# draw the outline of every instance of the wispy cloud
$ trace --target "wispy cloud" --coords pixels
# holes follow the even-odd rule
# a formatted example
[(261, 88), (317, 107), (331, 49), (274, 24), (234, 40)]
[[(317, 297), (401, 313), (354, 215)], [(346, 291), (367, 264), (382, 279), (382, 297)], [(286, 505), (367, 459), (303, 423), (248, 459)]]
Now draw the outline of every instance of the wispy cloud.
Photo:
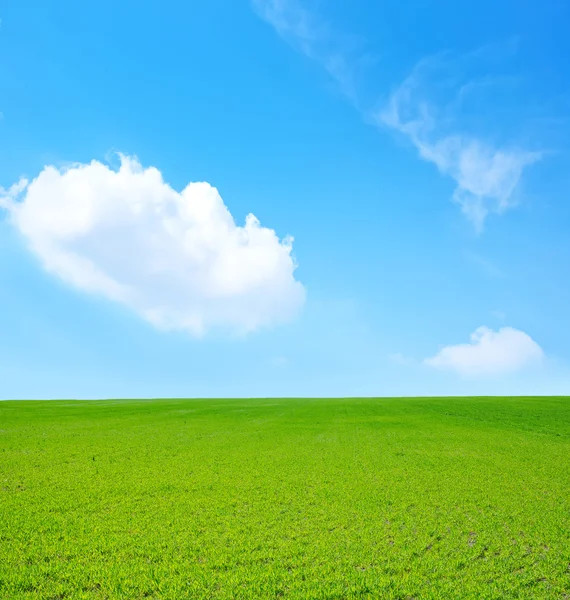
[(515, 145), (498, 146), (478, 135), (461, 133), (459, 117), (452, 112), (459, 102), (460, 96), (466, 93), (468, 83), (458, 85), (452, 91), (453, 99), (443, 107), (432, 104), (427, 97), (430, 83), (425, 76), (429, 69), (430, 61), (422, 61), (392, 94), (387, 104), (376, 114), (376, 122), (394, 129), (408, 138), (417, 150), (420, 158), (434, 164), (441, 173), (452, 178), (456, 185), (452, 200), (457, 203), (465, 215), (473, 224), (477, 232), (481, 232), (486, 218), (490, 213), (501, 214), (517, 204), (515, 192), (526, 167), (540, 159), (540, 153), (526, 150)]
[(272, 27), (290, 45), (323, 67), (338, 84), (344, 95), (357, 106), (359, 99), (357, 83), (361, 70), (376, 59), (371, 55), (363, 50), (364, 44), (362, 39), (338, 30), (299, 0), (251, 0), (255, 12)]
[[(393, 92), (379, 110), (371, 110), (367, 107), (358, 85), (365, 69), (371, 62), (369, 54), (363, 52), (364, 42), (354, 43), (355, 38), (335, 28), (300, 0), (252, 0), (255, 11), (276, 30), (279, 35), (291, 45), (324, 67), (338, 83), (345, 94), (362, 113), (367, 121), (383, 128), (391, 128), (407, 138), (416, 149), (421, 159), (432, 162), (442, 174), (451, 178), (456, 183), (452, 199), (480, 233), (489, 214), (502, 214), (517, 204), (517, 191), (524, 169), (541, 158), (540, 152), (529, 150), (514, 143), (497, 144), (482, 133), (475, 132), (465, 133), (454, 113), (465, 99), (478, 88), (491, 88), (497, 83), (497, 77), (487, 75), (461, 80), (452, 77), (446, 81), (450, 94), (444, 105), (429, 101), (429, 89), (433, 82), (429, 80), (430, 67), (435, 61), (440, 66), (447, 61), (444, 55), (428, 60), (422, 60)], [(485, 47), (470, 54), (470, 59), (483, 61), (488, 60), (493, 49)]]
[(257, 14), (275, 28), (278, 33), (288, 41), (298, 46), (300, 50), (313, 57), (315, 47), (322, 38), (328, 36), (326, 26), (318, 23), (310, 11), (294, 0), (252, 0), (252, 5)]

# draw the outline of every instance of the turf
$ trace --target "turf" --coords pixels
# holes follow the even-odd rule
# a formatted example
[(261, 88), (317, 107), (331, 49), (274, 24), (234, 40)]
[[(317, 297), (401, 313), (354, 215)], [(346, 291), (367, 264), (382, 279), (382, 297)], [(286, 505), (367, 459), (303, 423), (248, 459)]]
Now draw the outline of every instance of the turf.
[(451, 399), (327, 399), (105, 401), (97, 402), (0, 402), (0, 599), (160, 598), (167, 599), (293, 598), (298, 599), (393, 598), (404, 599), (570, 598), (570, 398), (459, 398)]

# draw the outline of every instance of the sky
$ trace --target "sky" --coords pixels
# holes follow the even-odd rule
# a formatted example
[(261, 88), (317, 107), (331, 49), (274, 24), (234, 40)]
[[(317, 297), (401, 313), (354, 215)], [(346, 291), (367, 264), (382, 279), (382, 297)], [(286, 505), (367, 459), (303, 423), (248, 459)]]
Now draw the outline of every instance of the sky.
[(24, 0), (2, 4), (0, 19), (0, 398), (363, 396), (530, 394), (570, 394), (570, 61), (570, 4), (564, 0), (459, 3), (448, 0), (396, 3), (289, 0), (75, 2)]

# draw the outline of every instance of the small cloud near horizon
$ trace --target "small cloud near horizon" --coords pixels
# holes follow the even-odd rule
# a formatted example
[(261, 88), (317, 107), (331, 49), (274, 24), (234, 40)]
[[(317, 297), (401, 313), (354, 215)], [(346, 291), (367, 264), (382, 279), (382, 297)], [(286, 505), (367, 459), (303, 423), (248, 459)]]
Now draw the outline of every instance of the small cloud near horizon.
[(471, 334), (469, 343), (446, 346), (441, 349), (434, 356), (423, 360), (424, 364), (435, 369), (454, 371), (461, 375), (473, 377), (499, 375), (512, 373), (541, 363), (545, 355), (541, 347), (527, 334), (519, 330), (509, 327), (504, 327), (496, 331), (482, 325)]

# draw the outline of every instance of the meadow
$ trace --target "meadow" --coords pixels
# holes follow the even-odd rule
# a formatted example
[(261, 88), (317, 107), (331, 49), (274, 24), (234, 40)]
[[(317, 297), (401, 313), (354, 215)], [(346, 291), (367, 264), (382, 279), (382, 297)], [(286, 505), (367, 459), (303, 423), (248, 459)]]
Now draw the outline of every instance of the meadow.
[(570, 598), (570, 398), (413, 398), (405, 399), (319, 399), (0, 402), (0, 599), (239, 599), (260, 598), (323, 599), (441, 599)]

